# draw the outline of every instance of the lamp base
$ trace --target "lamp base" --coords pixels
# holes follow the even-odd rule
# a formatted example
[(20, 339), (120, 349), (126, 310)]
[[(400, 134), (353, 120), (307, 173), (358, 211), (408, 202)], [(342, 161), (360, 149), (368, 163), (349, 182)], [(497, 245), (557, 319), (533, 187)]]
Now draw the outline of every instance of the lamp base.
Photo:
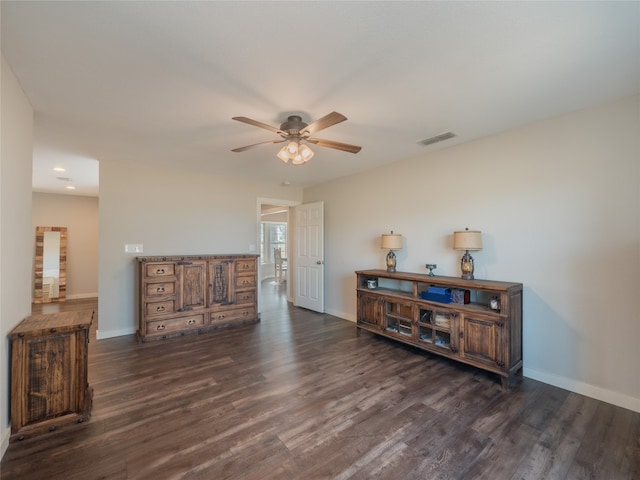
[(396, 272), (396, 257), (393, 251), (394, 250), (390, 250), (386, 257), (387, 272), (394, 273)]
[(462, 274), (461, 279), (472, 280), (474, 279), (473, 271), (474, 273), (474, 261), (472, 256), (470, 255), (468, 249), (461, 259), (461, 268)]

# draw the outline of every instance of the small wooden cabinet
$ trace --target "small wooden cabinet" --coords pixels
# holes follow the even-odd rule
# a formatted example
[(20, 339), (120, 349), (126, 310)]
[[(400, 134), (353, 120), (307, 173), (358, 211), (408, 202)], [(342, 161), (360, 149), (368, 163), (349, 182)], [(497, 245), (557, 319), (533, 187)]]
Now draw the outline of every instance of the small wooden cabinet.
[(215, 255), (138, 257), (139, 297), (139, 326), (137, 334), (140, 341), (148, 341), (204, 332), (220, 328), (258, 322), (257, 301), (258, 255)]
[[(357, 270), (357, 328), (385, 336), (498, 374), (504, 387), (508, 387), (510, 379), (522, 369), (522, 284), (484, 280), (466, 280), (458, 278), (398, 272), (392, 273), (382, 270)], [(448, 298), (441, 302), (423, 298), (423, 294), (431, 287), (456, 293), (455, 297), (460, 303), (448, 302)]]
[(89, 418), (92, 404), (92, 390), (88, 383), (88, 350), (89, 334), (94, 312), (90, 310), (50, 314), (35, 315), (26, 318), (10, 333), (11, 349), (11, 441), (20, 440), (45, 433), (54, 431), (67, 424), (84, 422)]

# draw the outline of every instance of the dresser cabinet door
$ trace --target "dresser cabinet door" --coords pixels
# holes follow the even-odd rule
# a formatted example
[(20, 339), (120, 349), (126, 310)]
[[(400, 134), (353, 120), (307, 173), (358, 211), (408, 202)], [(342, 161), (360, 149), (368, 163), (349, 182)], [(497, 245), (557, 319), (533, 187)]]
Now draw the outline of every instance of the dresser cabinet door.
[(234, 291), (232, 282), (234, 275), (232, 260), (211, 260), (209, 263), (209, 270), (207, 295), (208, 305), (210, 307), (229, 305), (233, 303), (233, 295)]
[(178, 286), (177, 311), (179, 312), (205, 308), (207, 277), (207, 262), (202, 260), (194, 260), (196, 261), (178, 262), (176, 266), (178, 282)]

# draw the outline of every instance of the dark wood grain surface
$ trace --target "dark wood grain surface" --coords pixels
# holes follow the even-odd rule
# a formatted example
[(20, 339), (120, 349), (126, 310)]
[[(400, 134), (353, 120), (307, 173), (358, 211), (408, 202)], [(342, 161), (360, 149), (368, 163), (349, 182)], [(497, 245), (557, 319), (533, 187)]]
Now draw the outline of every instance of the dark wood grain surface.
[(334, 317), (288, 306), (282, 293), (282, 286), (264, 283), (262, 323), (235, 329), (138, 345), (133, 335), (90, 342), (89, 379), (94, 389), (93, 415), (88, 423), (43, 437), (11, 444), (1, 463), (1, 480), (18, 479), (155, 479), (396, 479), (640, 479), (640, 414), (525, 378), (505, 393), (493, 375), (368, 333), (357, 336), (354, 324)]

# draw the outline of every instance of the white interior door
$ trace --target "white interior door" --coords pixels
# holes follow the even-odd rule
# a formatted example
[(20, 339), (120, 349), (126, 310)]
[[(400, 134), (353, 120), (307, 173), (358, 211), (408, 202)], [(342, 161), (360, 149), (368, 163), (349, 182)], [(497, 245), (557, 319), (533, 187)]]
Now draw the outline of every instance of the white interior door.
[(294, 241), (295, 245), (295, 282), (294, 305), (319, 312), (324, 312), (324, 269), (323, 246), (324, 230), (323, 201), (318, 203), (306, 204), (294, 207), (295, 229)]

